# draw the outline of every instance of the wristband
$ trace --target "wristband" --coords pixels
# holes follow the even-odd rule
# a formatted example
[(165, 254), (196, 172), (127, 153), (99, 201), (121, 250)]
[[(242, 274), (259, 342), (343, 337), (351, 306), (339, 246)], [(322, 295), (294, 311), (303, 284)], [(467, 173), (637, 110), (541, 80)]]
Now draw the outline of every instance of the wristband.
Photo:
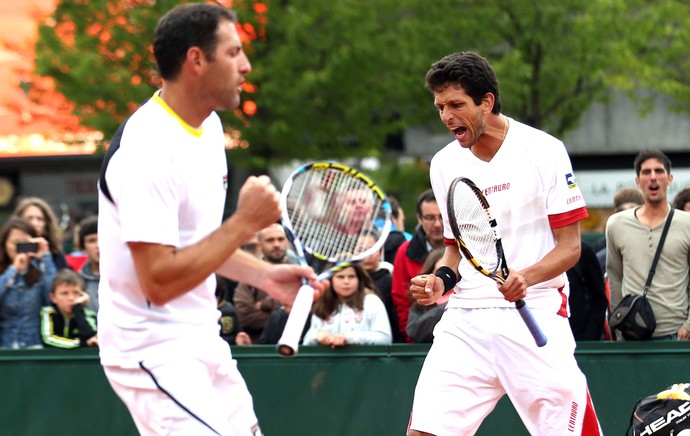
[(442, 279), (444, 284), (444, 290), (443, 294), (445, 294), (449, 291), (454, 288), (458, 281), (456, 273), (450, 268), (446, 266), (442, 266), (438, 268), (434, 274)]

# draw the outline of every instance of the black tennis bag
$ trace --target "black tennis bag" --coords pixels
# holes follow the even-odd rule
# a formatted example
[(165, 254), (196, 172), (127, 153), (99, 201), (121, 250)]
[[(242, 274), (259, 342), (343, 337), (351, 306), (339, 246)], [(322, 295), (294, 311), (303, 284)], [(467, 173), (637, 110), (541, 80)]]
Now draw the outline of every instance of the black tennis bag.
[(690, 383), (675, 384), (660, 393), (649, 396), (638, 401), (631, 416), (630, 424), (626, 436), (632, 427), (633, 436), (690, 436)]

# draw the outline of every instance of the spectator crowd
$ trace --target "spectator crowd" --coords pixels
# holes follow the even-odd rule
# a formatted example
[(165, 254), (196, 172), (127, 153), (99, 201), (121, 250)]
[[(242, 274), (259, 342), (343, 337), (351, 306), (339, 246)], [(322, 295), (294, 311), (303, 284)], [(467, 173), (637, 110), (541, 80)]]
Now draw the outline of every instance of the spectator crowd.
[(96, 314), (98, 309), (99, 260), (97, 217), (92, 215), (86, 216), (72, 228), (75, 244), (75, 250), (65, 255), (61, 232), (55, 213), (46, 201), (37, 197), (27, 197), (19, 201), (10, 217), (5, 222), (0, 235), (0, 348), (11, 349), (28, 349), (45, 347), (72, 348), (98, 345)]
[[(583, 239), (580, 260), (568, 271), (570, 322), (575, 340), (622, 340), (609, 326), (607, 318), (612, 308), (626, 295), (642, 292), (647, 271), (670, 206), (678, 210), (671, 225), (669, 241), (662, 252), (657, 274), (648, 296), (659, 325), (652, 340), (690, 340), (689, 304), (688, 290), (690, 262), (690, 188), (682, 189), (672, 201), (668, 197), (668, 189), (673, 179), (670, 159), (662, 151), (648, 150), (639, 154), (634, 163), (637, 188), (626, 187), (617, 192), (613, 200), (613, 212), (606, 225), (605, 236), (591, 244)], [(61, 229), (55, 214), (47, 202), (37, 196), (20, 199), (0, 234), (0, 349), (26, 349), (47, 347), (70, 348), (98, 345), (97, 325), (99, 269), (98, 224), (97, 215), (88, 215), (77, 221), (69, 235)], [(430, 189), (419, 194), (416, 204), (417, 226), (409, 234), (404, 227), (405, 213), (393, 197), (393, 228), (383, 248), (360, 263), (340, 271), (331, 278), (330, 289), (315, 303), (302, 335), (304, 345), (319, 345), (335, 348), (353, 344), (425, 343), (433, 341), (433, 329), (443, 314), (450, 292), (431, 306), (423, 306), (414, 301), (409, 290), (411, 278), (420, 274), (433, 274), (443, 253), (444, 239), (440, 209)], [(217, 276), (216, 296), (218, 301), (220, 335), (231, 345), (277, 344), (289, 316), (290, 306), (271, 297), (265, 290)], [(263, 229), (240, 247), (267, 263), (297, 263), (283, 227), (277, 222)], [(364, 235), (360, 244), (374, 244), (373, 237)], [(63, 241), (63, 236), (71, 236), (70, 241)], [(64, 247), (73, 247), (66, 254)]]

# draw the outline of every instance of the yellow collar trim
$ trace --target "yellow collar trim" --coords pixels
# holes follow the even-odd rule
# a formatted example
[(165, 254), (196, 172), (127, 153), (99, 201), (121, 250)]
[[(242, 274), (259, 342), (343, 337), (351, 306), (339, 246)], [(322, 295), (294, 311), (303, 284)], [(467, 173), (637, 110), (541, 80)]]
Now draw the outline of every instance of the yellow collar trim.
[(203, 133), (203, 128), (195, 128), (191, 126), (187, 123), (178, 115), (174, 111), (159, 95), (161, 91), (157, 90), (153, 95), (152, 100), (157, 103), (167, 112), (174, 118), (176, 119), (181, 126), (191, 134), (196, 137), (201, 137)]

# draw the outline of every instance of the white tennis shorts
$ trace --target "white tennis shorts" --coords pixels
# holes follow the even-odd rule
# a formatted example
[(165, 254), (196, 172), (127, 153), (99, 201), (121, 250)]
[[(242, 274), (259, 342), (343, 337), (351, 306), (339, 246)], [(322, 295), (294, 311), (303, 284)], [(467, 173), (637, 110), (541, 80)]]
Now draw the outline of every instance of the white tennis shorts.
[(202, 358), (181, 352), (174, 358), (140, 362), (140, 368), (130, 369), (111, 366), (104, 367), (105, 373), (113, 389), (126, 405), (140, 434), (145, 435), (193, 435), (256, 436), (261, 435), (253, 408), (253, 401), (245, 383), (237, 369), (237, 362), (232, 359), (227, 343), (220, 341), (228, 352), (212, 352)]
[(438, 436), (473, 435), (501, 397), (507, 394), (530, 434), (547, 436), (564, 435), (601, 435), (601, 430), (589, 396), (586, 380), (574, 357), (575, 342), (567, 319), (558, 315), (536, 310), (532, 312), (549, 341), (542, 349), (537, 346), (517, 310), (513, 308), (464, 309), (453, 308), (446, 311), (434, 330), (434, 341), (422, 368), (416, 388), (409, 427), (414, 430), (430, 433)]

